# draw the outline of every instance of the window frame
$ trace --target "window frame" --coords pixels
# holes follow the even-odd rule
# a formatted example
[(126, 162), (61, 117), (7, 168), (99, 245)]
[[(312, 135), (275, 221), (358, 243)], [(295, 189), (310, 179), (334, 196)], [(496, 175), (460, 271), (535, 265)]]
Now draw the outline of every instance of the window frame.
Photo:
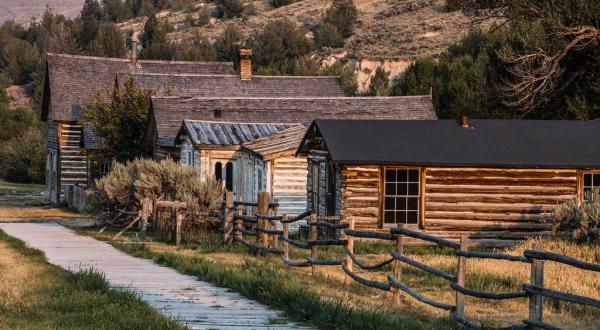
[[(596, 169), (594, 170), (583, 170), (579, 171), (579, 175), (578, 176), (579, 180), (578, 185), (578, 199), (579, 203), (590, 202), (592, 202), (585, 199), (585, 191), (586, 187), (591, 187), (585, 185), (585, 176), (588, 175), (592, 175), (592, 190), (594, 186), (594, 180), (593, 176), (595, 175), (599, 175), (600, 177), (600, 169)], [(600, 188), (600, 184), (598, 187)]]
[[(426, 168), (414, 166), (381, 166), (380, 168), (379, 207), (379, 228), (392, 228), (396, 227), (400, 224), (404, 224), (406, 226), (419, 229), (423, 227), (424, 203), (424, 188), (425, 182), (424, 177)], [(409, 170), (418, 170), (417, 183), (418, 183), (417, 190), (418, 195), (408, 195), (408, 190), (406, 197), (416, 197), (417, 201), (417, 216), (416, 223), (398, 223), (397, 221), (393, 223), (386, 223), (384, 217), (386, 208), (385, 207), (386, 191), (385, 192), (386, 178), (386, 171), (390, 169), (399, 170), (397, 169)], [(407, 183), (415, 183), (407, 179)], [(392, 198), (400, 195), (393, 195)], [(404, 211), (408, 212), (408, 208)]]

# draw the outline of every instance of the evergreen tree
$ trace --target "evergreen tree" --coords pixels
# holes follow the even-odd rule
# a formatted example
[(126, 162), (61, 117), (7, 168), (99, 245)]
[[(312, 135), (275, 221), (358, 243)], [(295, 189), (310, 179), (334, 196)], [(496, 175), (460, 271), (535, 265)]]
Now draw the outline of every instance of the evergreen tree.
[(243, 40), (243, 36), (241, 32), (238, 28), (233, 25), (228, 25), (225, 29), (221, 37), (216, 40), (214, 45), (216, 50), (217, 58), (220, 61), (232, 61), (236, 62), (239, 61), (239, 49), (241, 44)]
[(121, 87), (116, 86), (108, 93), (108, 97), (98, 94), (91, 99), (91, 106), (85, 109), (83, 113), (83, 120), (85, 125), (89, 125), (97, 134), (103, 138), (102, 145), (102, 157), (106, 159), (115, 159), (119, 161), (125, 161), (140, 157), (149, 156), (151, 149), (145, 142), (146, 130), (150, 106), (150, 92), (138, 89), (135, 85), (132, 78), (128, 78)]
[(381, 67), (377, 67), (375, 74), (371, 77), (368, 91), (368, 95), (373, 96), (389, 96), (390, 94), (389, 81), (389, 77), (390, 73), (386, 71)]
[(345, 38), (349, 37), (352, 34), (356, 24), (357, 23), (358, 11), (353, 2), (353, 0), (332, 0), (332, 5), (327, 10), (323, 19), (324, 22), (331, 24), (336, 27), (337, 31)]
[(97, 0), (85, 0), (81, 10), (80, 13), (80, 18), (83, 20), (90, 18), (94, 19), (96, 21), (101, 21), (103, 15), (102, 14), (102, 9), (100, 5)]
[(127, 51), (125, 43), (125, 38), (122, 32), (112, 23), (106, 23), (100, 27), (98, 36), (98, 40), (102, 50), (103, 56), (109, 57), (120, 58), (124, 57)]
[(147, 20), (144, 26), (143, 32), (141, 36), (141, 42), (143, 47), (140, 53), (140, 58), (148, 59), (169, 60), (172, 58), (172, 51), (171, 46), (167, 40), (168, 25), (159, 22), (153, 13)]

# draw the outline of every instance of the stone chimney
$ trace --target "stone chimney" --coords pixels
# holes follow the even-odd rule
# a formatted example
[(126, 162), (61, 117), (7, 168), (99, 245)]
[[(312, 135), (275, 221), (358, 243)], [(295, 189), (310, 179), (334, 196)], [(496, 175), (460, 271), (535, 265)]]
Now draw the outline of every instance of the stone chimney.
[(248, 49), (240, 49), (240, 76), (241, 80), (251, 80), (252, 76), (252, 66), (251, 64), (252, 50)]
[(137, 64), (137, 55), (138, 41), (136, 37), (133, 37), (131, 41), (131, 55), (130, 57), (132, 65), (136, 66)]

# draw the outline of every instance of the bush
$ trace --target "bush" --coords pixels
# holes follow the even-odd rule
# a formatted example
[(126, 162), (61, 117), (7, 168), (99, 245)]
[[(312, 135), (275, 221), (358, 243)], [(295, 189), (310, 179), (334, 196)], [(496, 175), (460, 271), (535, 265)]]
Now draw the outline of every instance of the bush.
[(340, 48), (344, 46), (344, 39), (342, 35), (332, 23), (322, 22), (317, 28), (315, 32), (315, 43), (320, 47)]
[(227, 18), (240, 17), (244, 12), (245, 7), (242, 0), (218, 0), (218, 5), (217, 7), (222, 14), (223, 18)]
[(295, 0), (272, 0), (270, 1), (271, 5), (275, 8), (278, 8), (284, 6), (289, 5), (295, 2)]
[[(98, 207), (111, 213), (118, 209), (124, 209), (129, 210), (141, 208), (141, 201), (146, 197), (157, 200), (178, 201), (186, 202), (188, 206), (186, 220), (183, 225), (184, 233), (196, 230), (211, 223), (206, 214), (219, 210), (222, 202), (223, 190), (221, 184), (214, 180), (208, 180), (202, 181), (194, 168), (179, 164), (170, 159), (159, 162), (147, 159), (136, 159), (126, 163), (114, 163), (108, 175), (96, 181), (94, 191), (94, 200), (98, 201)], [(156, 225), (159, 230), (167, 233), (170, 229), (170, 222), (164, 217), (160, 217)], [(203, 222), (193, 221), (197, 219), (207, 219)]]
[(554, 233), (564, 233), (568, 234), (569, 238), (579, 243), (600, 243), (600, 202), (597, 197), (595, 202), (583, 203), (579, 204), (576, 199), (558, 206), (553, 210), (552, 215), (554, 222)]
[(45, 138), (40, 129), (35, 127), (30, 127), (24, 132), (7, 141), (4, 141), (0, 147), (0, 159), (3, 159), (0, 163), (0, 177), (12, 182), (25, 183), (43, 183), (45, 176)]
[(368, 91), (368, 95), (373, 96), (390, 96), (389, 81), (389, 72), (385, 71), (382, 67), (377, 67), (375, 74), (371, 77)]
[(353, 0), (333, 0), (331, 7), (328, 8), (323, 19), (324, 22), (331, 24), (336, 27), (339, 32), (345, 38), (349, 37), (352, 34), (356, 24), (357, 23), (358, 11), (354, 4), (353, 5)]

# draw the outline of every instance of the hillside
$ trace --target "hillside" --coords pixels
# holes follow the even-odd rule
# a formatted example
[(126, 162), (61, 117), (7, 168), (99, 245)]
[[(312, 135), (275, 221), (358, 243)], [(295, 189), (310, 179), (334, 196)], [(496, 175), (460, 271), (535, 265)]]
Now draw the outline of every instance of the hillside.
[[(447, 12), (443, 0), (354, 0), (359, 12), (359, 23), (353, 36), (348, 39), (343, 49), (321, 51), (317, 56), (326, 63), (332, 63), (341, 58), (350, 59), (359, 75), (359, 81), (363, 89), (371, 74), (377, 66), (383, 66), (393, 77), (404, 70), (408, 64), (418, 57), (425, 56), (436, 56), (461, 37), (469, 28), (471, 21), (459, 11)], [(188, 15), (195, 17), (204, 5), (212, 10), (214, 4), (199, 4), (194, 12), (161, 12), (158, 16), (169, 21), (175, 27), (175, 31), (169, 35), (172, 40), (182, 40), (198, 32), (213, 40), (221, 35), (224, 29), (229, 25), (236, 25), (247, 37), (259, 31), (270, 21), (286, 17), (309, 30), (313, 28), (330, 4), (330, 0), (304, 0), (278, 8), (272, 8), (266, 0), (252, 1), (257, 13), (249, 17), (219, 20), (213, 19), (204, 27), (191, 27), (185, 22)], [(119, 25), (124, 29), (132, 29), (138, 33), (142, 30), (145, 19), (139, 18)]]
[(20, 0), (0, 0), (0, 24), (1, 24), (9, 20), (13, 20), (19, 23), (28, 23), (32, 18), (40, 18), (47, 6), (48, 6), (56, 13), (64, 15), (71, 18), (76, 17), (80, 11), (84, 0), (30, 0), (26, 1)]

